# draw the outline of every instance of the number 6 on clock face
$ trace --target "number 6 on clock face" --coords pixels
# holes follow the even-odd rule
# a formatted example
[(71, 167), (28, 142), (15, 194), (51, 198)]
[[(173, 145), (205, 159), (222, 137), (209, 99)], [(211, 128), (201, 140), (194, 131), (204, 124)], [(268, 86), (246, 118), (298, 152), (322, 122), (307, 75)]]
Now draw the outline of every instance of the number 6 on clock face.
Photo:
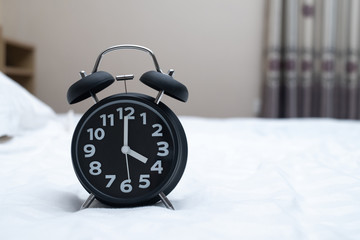
[(187, 144), (185, 134), (180, 122), (173, 112), (162, 103), (156, 105), (150, 96), (135, 94), (117, 94), (102, 100), (89, 109), (80, 120), (75, 130), (72, 143), (72, 156), (74, 169), (80, 181), (86, 190), (94, 194), (99, 201), (116, 206), (133, 206), (154, 203), (158, 201), (159, 192), (170, 193), (180, 179), (185, 168), (187, 156)]

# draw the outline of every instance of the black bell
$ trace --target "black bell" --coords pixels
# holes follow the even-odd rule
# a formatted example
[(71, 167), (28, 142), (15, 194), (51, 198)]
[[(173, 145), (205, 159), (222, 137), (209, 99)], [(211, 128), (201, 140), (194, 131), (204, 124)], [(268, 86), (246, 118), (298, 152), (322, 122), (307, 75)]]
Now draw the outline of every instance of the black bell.
[(149, 71), (145, 73), (140, 77), (140, 81), (146, 85), (158, 91), (163, 91), (167, 95), (183, 102), (186, 102), (188, 98), (188, 91), (185, 85), (184, 85), (173, 78), (173, 77), (163, 73), (155, 71)]
[(73, 84), (68, 90), (67, 95), (67, 99), (70, 105), (79, 102), (92, 96), (92, 94), (95, 94), (104, 89), (110, 85), (115, 81), (114, 77), (110, 74), (106, 72), (102, 71), (98, 71), (98, 72), (93, 73), (90, 75), (84, 77), (78, 81)]

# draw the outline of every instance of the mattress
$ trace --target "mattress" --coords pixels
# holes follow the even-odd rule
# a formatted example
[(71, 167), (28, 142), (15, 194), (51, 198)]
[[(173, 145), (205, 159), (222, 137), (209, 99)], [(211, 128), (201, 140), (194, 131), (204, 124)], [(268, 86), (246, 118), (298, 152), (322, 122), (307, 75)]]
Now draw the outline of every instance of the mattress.
[(130, 208), (114, 208), (95, 202), (90, 208), (79, 210), (88, 195), (76, 177), (71, 163), (70, 148), (73, 131), (80, 116), (70, 112), (66, 114), (54, 114), (40, 127), (32, 129), (22, 129), (19, 133), (1, 140), (0, 147), (0, 229), (1, 239), (224, 239), (360, 239), (360, 150), (358, 141), (360, 134), (360, 122), (347, 120), (311, 119), (274, 120), (237, 118), (225, 119), (190, 117), (180, 117), (187, 136), (189, 148), (188, 160), (184, 175), (177, 186), (168, 196), (176, 211), (166, 209), (161, 202), (150, 206)]
[(81, 115), (70, 112), (57, 115), (51, 108), (0, 72), (0, 239), (172, 239), (360, 239), (360, 153), (358, 141), (360, 134), (360, 121), (321, 119), (292, 119), (282, 120), (234, 118), (224, 119), (189, 117), (180, 117), (188, 139), (188, 160), (184, 175), (177, 186), (168, 196), (176, 211), (169, 210), (161, 203), (143, 207), (125, 208), (113, 208), (95, 201), (88, 209), (79, 210), (89, 195), (80, 184), (73, 170), (70, 152), (72, 134)]

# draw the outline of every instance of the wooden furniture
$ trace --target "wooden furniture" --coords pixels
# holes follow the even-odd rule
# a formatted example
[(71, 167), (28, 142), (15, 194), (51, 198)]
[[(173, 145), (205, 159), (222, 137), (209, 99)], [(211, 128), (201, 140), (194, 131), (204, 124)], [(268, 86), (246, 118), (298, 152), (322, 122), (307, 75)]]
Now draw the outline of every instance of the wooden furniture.
[(3, 37), (1, 27), (0, 30), (0, 71), (1, 71), (27, 89), (29, 92), (34, 93), (34, 47), (31, 45), (11, 39)]

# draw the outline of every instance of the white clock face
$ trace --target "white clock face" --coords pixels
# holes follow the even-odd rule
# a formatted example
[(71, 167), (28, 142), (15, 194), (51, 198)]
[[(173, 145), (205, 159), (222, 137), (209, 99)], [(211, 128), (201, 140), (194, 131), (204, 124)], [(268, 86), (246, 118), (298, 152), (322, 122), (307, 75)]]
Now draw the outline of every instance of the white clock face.
[[(173, 129), (161, 112), (140, 101), (132, 100), (118, 99), (104, 103), (87, 114), (81, 119), (74, 134), (72, 150), (74, 167), (79, 178), (89, 191), (102, 196), (106, 201), (130, 204), (148, 200), (155, 197), (174, 177), (178, 164), (178, 143)], [(178, 174), (182, 175), (182, 171)]]

